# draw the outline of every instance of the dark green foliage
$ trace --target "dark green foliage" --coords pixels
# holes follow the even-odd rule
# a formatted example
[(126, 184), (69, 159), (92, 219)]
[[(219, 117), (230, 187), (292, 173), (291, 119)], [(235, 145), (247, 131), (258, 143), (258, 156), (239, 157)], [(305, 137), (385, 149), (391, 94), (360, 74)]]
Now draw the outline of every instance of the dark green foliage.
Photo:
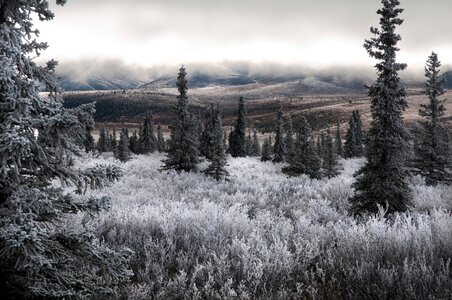
[[(51, 20), (54, 15), (49, 9), (49, 1), (1, 1), (0, 6), (0, 207), (0, 292), (2, 299), (110, 299), (118, 297), (118, 291), (125, 287), (131, 274), (127, 266), (130, 252), (119, 248), (115, 251), (109, 248), (77, 222), (67, 217), (86, 212), (94, 218), (98, 212), (110, 207), (108, 198), (89, 198), (83, 195), (75, 195), (71, 188), (81, 193), (92, 187), (101, 187), (120, 177), (120, 170), (114, 166), (99, 166), (83, 170), (73, 167), (73, 156), (81, 151), (77, 144), (87, 135), (86, 128), (93, 129), (94, 102), (71, 110), (63, 108), (56, 77), (54, 73), (57, 63), (52, 60), (44, 66), (38, 66), (32, 59), (46, 48), (46, 44), (35, 40), (37, 32), (32, 23), (37, 20)], [(39, 86), (44, 86), (50, 94), (44, 99), (39, 96)], [(57, 4), (65, 3), (61, 0)]]
[(340, 126), (340, 122), (338, 121), (336, 130), (335, 141), (335, 150), (337, 155), (341, 157), (344, 157), (342, 141)]
[(163, 134), (162, 129), (160, 124), (159, 123), (157, 130), (157, 150), (162, 153), (164, 152), (166, 147), (166, 143)]
[(117, 138), (116, 129), (113, 129), (112, 133), (110, 135), (110, 139), (109, 137), (110, 143), (110, 151), (114, 153), (117, 151), (117, 145), (118, 143)]
[(432, 53), (429, 57), (425, 69), (425, 75), (427, 78), (425, 93), (429, 100), (427, 104), (422, 104), (418, 114), (426, 119), (419, 124), (415, 133), (414, 151), (415, 155), (414, 163), (415, 167), (415, 173), (421, 175), (426, 179), (426, 183), (430, 185), (435, 185), (441, 182), (450, 182), (452, 179), (452, 158), (450, 136), (449, 130), (445, 127), (442, 118), (446, 109), (444, 105), (445, 99), (438, 99), (446, 93), (443, 87), (445, 80), (445, 74), (440, 75), (440, 70), (441, 64), (436, 53)]
[(197, 166), (199, 159), (199, 135), (196, 131), (198, 130), (196, 119), (189, 113), (188, 109), (187, 82), (185, 78), (187, 74), (183, 65), (178, 72), (177, 85), (179, 93), (177, 97), (178, 101), (176, 107), (174, 108), (177, 118), (171, 132), (171, 136), (167, 143), (168, 147), (167, 152), (167, 157), (164, 161), (164, 165), (161, 170), (169, 170), (184, 171), (188, 172), (197, 170)]
[(123, 127), (120, 133), (120, 138), (118, 142), (116, 150), (115, 155), (116, 158), (123, 162), (130, 160), (131, 153), (130, 152), (130, 148), (128, 130), (126, 127)]
[(94, 151), (96, 148), (95, 142), (93, 137), (91, 133), (92, 129), (93, 128), (88, 127), (85, 129), (86, 135), (85, 133), (85, 138), (83, 144), (84, 148), (87, 153), (90, 152)]
[(215, 120), (213, 121), (212, 134), (212, 146), (213, 144), (211, 155), (209, 159), (210, 163), (208, 167), (204, 172), (206, 175), (211, 176), (218, 181), (227, 177), (229, 174), (225, 168), (227, 164), (226, 156), (224, 150), (223, 137), (222, 122), (221, 112), (218, 106), (215, 110), (213, 108), (211, 112), (212, 113), (211, 118)]
[(294, 131), (292, 119), (291, 115), (289, 114), (287, 119), (286, 128), (285, 144), (286, 146), (286, 153), (289, 153), (291, 150), (293, 146), (294, 142)]
[(346, 135), (346, 141), (344, 145), (344, 154), (345, 158), (350, 158), (361, 157), (364, 155), (363, 140), (362, 123), (359, 111), (353, 111), (351, 116), (349, 120), (349, 128)]
[(138, 142), (138, 149), (140, 154), (146, 154), (153, 153), (157, 148), (157, 143), (156, 138), (154, 132), (154, 124), (153, 117), (152, 113), (147, 113), (144, 121), (141, 127)]
[(321, 160), (318, 155), (316, 151), (314, 143), (311, 137), (311, 129), (309, 124), (305, 118), (303, 118), (300, 124), (299, 131), (297, 134), (293, 149), (288, 155), (287, 160), (288, 166), (284, 167), (282, 170), (284, 173), (290, 176), (298, 176), (302, 174), (306, 174), (311, 178), (321, 178), (320, 174)]
[(325, 138), (325, 142), (323, 151), (322, 164), (323, 171), (325, 176), (329, 177), (333, 177), (337, 175), (338, 173), (338, 165), (337, 167), (338, 161), (337, 156), (333, 139), (331, 135), (330, 129), (328, 129)]
[(111, 148), (109, 134), (105, 129), (105, 127), (101, 127), (97, 144), (97, 151), (101, 153), (110, 151)]
[(138, 134), (136, 130), (135, 129), (129, 139), (129, 147), (131, 152), (135, 154), (139, 154), (139, 147)]
[(206, 119), (203, 132), (202, 132), (200, 144), (200, 153), (208, 159), (210, 159), (213, 157), (213, 152), (215, 151), (217, 139), (215, 130), (216, 126), (217, 119), (216, 112), (212, 104), (208, 110), (206, 115)]
[(275, 142), (273, 148), (273, 162), (280, 163), (285, 161), (286, 151), (286, 146), (283, 134), (284, 134), (284, 127), (283, 114), (282, 107), (280, 107), (278, 111), (277, 121), (277, 125), (275, 137)]
[(230, 132), (229, 139), (229, 153), (234, 157), (245, 157), (246, 155), (246, 110), (243, 96), (238, 99), (239, 101), (238, 116), (236, 124), (234, 130)]
[(267, 138), (264, 141), (262, 148), (261, 161), (263, 162), (272, 160), (273, 150), (272, 144), (272, 140), (271, 136)]
[(399, 8), (400, 2), (396, 0), (382, 0), (383, 7), (379, 11), (381, 28), (371, 28), (371, 33), (375, 36), (365, 42), (365, 46), (370, 56), (378, 60), (376, 67), (378, 77), (376, 81), (369, 89), (369, 94), (371, 101), (372, 122), (366, 137), (366, 144), (365, 155), (367, 159), (366, 165), (356, 174), (357, 180), (354, 184), (355, 194), (350, 200), (352, 206), (350, 211), (355, 215), (378, 212), (378, 206), (386, 207), (388, 214), (407, 211), (411, 204), (411, 192), (405, 180), (408, 175), (406, 161), (409, 148), (408, 140), (409, 136), (405, 128), (402, 115), (407, 106), (405, 99), (406, 93), (400, 82), (399, 72), (405, 69), (407, 65), (396, 62), (397, 44), (402, 38), (394, 30), (404, 22), (398, 15), (404, 10)]

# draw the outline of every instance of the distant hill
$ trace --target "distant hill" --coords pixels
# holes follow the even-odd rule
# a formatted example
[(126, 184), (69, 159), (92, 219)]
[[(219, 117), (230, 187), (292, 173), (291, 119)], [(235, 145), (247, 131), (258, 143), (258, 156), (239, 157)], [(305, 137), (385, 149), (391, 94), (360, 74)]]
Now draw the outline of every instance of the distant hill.
[(61, 77), (59, 81), (61, 88), (65, 91), (84, 91), (107, 90), (116, 90), (133, 89), (137, 88), (145, 82), (133, 80), (129, 80), (125, 78), (109, 78), (106, 76), (104, 77), (95, 77), (84, 80), (71, 79), (67, 77)]

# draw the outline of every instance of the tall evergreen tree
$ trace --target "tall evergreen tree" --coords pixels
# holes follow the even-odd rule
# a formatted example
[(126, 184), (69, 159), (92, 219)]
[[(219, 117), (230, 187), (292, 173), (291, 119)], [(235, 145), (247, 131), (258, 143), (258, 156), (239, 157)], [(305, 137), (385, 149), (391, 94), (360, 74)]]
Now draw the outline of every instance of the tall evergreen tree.
[(252, 131), (248, 130), (248, 134), (246, 138), (246, 154), (247, 156), (251, 156), (252, 146), (252, 141), (251, 132)]
[(273, 150), (273, 162), (280, 163), (285, 161), (286, 150), (286, 146), (284, 138), (284, 121), (283, 119), (284, 115), (282, 110), (282, 106), (279, 107), (277, 118), (277, 125), (275, 138), (275, 142)]
[(325, 176), (330, 177), (336, 176), (338, 173), (338, 168), (337, 163), (338, 165), (337, 155), (335, 151), (335, 147), (331, 133), (330, 129), (328, 127), (327, 132), (327, 133), (325, 137), (325, 144), (323, 152), (323, 157), (322, 166), (324, 173)]
[(299, 130), (295, 140), (294, 146), (291, 152), (288, 154), (287, 159), (288, 166), (284, 167), (283, 170), (284, 173), (290, 176), (298, 176), (302, 174), (305, 174), (312, 178), (320, 178), (320, 173), (321, 161), (319, 156), (316, 151), (314, 142), (312, 141), (311, 134), (311, 127), (306, 119), (302, 118)]
[(340, 121), (337, 122), (337, 123), (335, 139), (335, 150), (337, 155), (341, 157), (345, 156), (344, 155), (343, 152), (343, 148), (342, 141), (340, 125)]
[(286, 153), (289, 153), (291, 150), (293, 146), (294, 142), (294, 132), (292, 119), (290, 113), (288, 116), (287, 122), (287, 126), (285, 139), (286, 149)]
[(135, 129), (129, 139), (129, 147), (131, 152), (135, 154), (139, 154), (139, 149), (138, 134), (136, 130)]
[(145, 117), (144, 121), (141, 127), (138, 141), (139, 149), (139, 153), (142, 154), (146, 154), (153, 153), (157, 148), (157, 143), (156, 138), (154, 132), (154, 125), (153, 114), (151, 113), (147, 113)]
[(163, 162), (165, 163), (161, 170), (168, 170), (173, 169), (179, 172), (184, 171), (188, 172), (196, 170), (199, 159), (199, 137), (197, 131), (198, 129), (194, 118), (188, 109), (189, 103), (187, 92), (188, 90), (186, 76), (187, 74), (184, 66), (182, 66), (179, 71), (177, 81), (177, 85), (179, 93), (177, 104), (174, 109), (177, 117), (174, 125), (171, 131), (171, 136), (167, 143), (167, 157)]
[(366, 138), (366, 148), (365, 155), (368, 163), (357, 173), (357, 180), (354, 185), (355, 194), (350, 200), (352, 206), (350, 211), (356, 215), (368, 212), (373, 213), (378, 212), (378, 205), (388, 208), (386, 213), (402, 212), (407, 210), (411, 204), (411, 192), (405, 180), (408, 174), (406, 166), (406, 160), (409, 147), (408, 142), (409, 137), (404, 126), (402, 113), (408, 107), (405, 99), (406, 93), (400, 82), (399, 72), (406, 68), (406, 64), (396, 63), (397, 44), (401, 39), (400, 35), (395, 32), (396, 28), (404, 22), (398, 17), (404, 10), (399, 8), (400, 2), (396, 0), (382, 0), (382, 8), (377, 12), (380, 16), (380, 28), (371, 28), (371, 33), (375, 36), (365, 42), (365, 46), (370, 56), (380, 61), (375, 66), (378, 76), (376, 82), (368, 89), (371, 102), (372, 122)]
[(211, 176), (218, 181), (230, 175), (225, 168), (227, 164), (226, 156), (224, 151), (222, 123), (221, 111), (217, 105), (217, 109), (212, 111), (213, 116), (211, 117), (215, 119), (214, 123), (213, 121), (214, 127), (212, 128), (213, 140), (213, 147), (211, 155), (209, 159), (210, 163), (208, 167), (205, 171), (205, 174)]
[(217, 148), (215, 144), (218, 138), (215, 136), (216, 132), (214, 132), (216, 127), (217, 118), (215, 110), (213, 104), (211, 104), (210, 108), (207, 110), (205, 123), (203, 131), (201, 136), (200, 147), (200, 153), (208, 159), (211, 159), (215, 148)]
[(106, 127), (101, 127), (97, 144), (97, 151), (103, 153), (101, 152), (106, 152), (110, 151), (110, 142), (109, 135), (105, 128)]
[(257, 133), (254, 129), (253, 134), (253, 136), (251, 144), (250, 152), (250, 156), (260, 156), (261, 154), (261, 149), (259, 141), (257, 135)]
[(262, 162), (271, 161), (272, 159), (272, 145), (271, 136), (267, 138), (264, 141), (262, 148), (261, 160)]
[(234, 130), (230, 132), (229, 139), (229, 153), (234, 157), (245, 157), (246, 155), (246, 112), (244, 98), (240, 96), (239, 100), (238, 117)]
[(165, 139), (163, 135), (162, 129), (160, 124), (159, 123), (157, 130), (157, 150), (162, 153), (164, 152), (166, 148), (166, 144)]
[[(57, 64), (53, 59), (44, 66), (38, 66), (33, 59), (48, 46), (36, 40), (37, 31), (33, 24), (37, 20), (52, 20), (53, 16), (47, 0), (0, 1), (0, 250), (0, 288), (2, 299), (86, 299), (115, 298), (120, 287), (125, 285), (131, 273), (127, 268), (127, 251), (113, 251), (97, 240), (93, 234), (80, 226), (79, 230), (73, 230), (65, 225), (69, 216), (82, 212), (88, 212), (94, 217), (96, 213), (108, 207), (108, 198), (88, 198), (81, 195), (77, 196), (71, 191), (61, 186), (75, 187), (80, 193), (92, 186), (100, 186), (118, 177), (120, 171), (114, 166), (103, 166), (82, 170), (71, 166), (72, 156), (80, 150), (75, 143), (86, 135), (86, 128), (93, 126), (94, 103), (71, 109), (63, 108), (60, 91), (54, 71)], [(51, 93), (44, 99), (38, 94), (39, 86), (43, 86)], [(65, 1), (59, 0), (56, 4), (64, 4)]]
[(84, 146), (85, 152), (91, 152), (95, 150), (96, 148), (95, 142), (91, 132), (92, 132), (92, 128), (91, 126), (87, 126), (85, 129), (85, 134), (83, 146)]
[(450, 139), (450, 132), (444, 125), (443, 117), (445, 112), (445, 99), (439, 99), (444, 95), (445, 91), (443, 87), (445, 80), (445, 74), (440, 75), (440, 70), (441, 64), (436, 53), (433, 52), (428, 58), (425, 69), (425, 75), (427, 79), (425, 93), (428, 98), (428, 103), (422, 104), (418, 114), (426, 119), (419, 124), (414, 145), (415, 159), (415, 173), (422, 175), (426, 179), (426, 183), (430, 185), (435, 185), (441, 182), (450, 182), (452, 179), (452, 157)]
[(130, 148), (129, 139), (128, 129), (124, 126), (121, 131), (120, 133), (120, 137), (115, 154), (116, 158), (123, 162), (130, 160), (130, 156), (131, 156), (130, 152)]
[(110, 151), (114, 153), (116, 153), (117, 149), (117, 142), (118, 144), (116, 131), (115, 127), (110, 135), (110, 139), (109, 137), (110, 143)]
[(346, 135), (346, 141), (344, 145), (344, 154), (345, 158), (363, 157), (364, 153), (363, 142), (363, 138), (362, 123), (360, 115), (358, 111), (353, 111), (350, 117), (349, 122), (349, 128)]
[(292, 151), (288, 155), (287, 160), (288, 166), (284, 167), (282, 171), (286, 174), (290, 176), (298, 176), (302, 174), (306, 174), (311, 178), (321, 178), (320, 170), (321, 164), (321, 160), (315, 149), (315, 145), (311, 137), (311, 128), (307, 120), (303, 117), (301, 121), (300, 127)]

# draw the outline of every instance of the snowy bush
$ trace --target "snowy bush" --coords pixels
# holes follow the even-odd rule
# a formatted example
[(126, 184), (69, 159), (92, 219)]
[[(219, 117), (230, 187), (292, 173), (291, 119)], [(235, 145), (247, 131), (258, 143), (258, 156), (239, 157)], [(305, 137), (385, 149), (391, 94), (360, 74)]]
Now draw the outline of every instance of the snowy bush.
[(372, 299), (446, 299), (452, 297), (452, 274), (450, 267), (452, 252), (452, 219), (450, 215), (450, 187), (426, 187), (418, 177), (411, 181), (416, 206), (411, 213), (397, 214), (391, 219), (383, 218), (384, 213), (359, 221), (348, 215), (348, 198), (352, 193), (353, 174), (364, 163), (363, 159), (341, 160), (342, 174), (330, 179), (312, 180), (305, 176), (288, 178), (281, 171), (282, 165), (262, 162), (255, 158), (229, 158), (227, 170), (231, 175), (229, 181), (217, 181), (202, 174), (203, 165), (199, 173), (158, 172), (163, 156), (159, 154), (148, 156), (133, 156), (131, 161), (121, 164), (106, 153), (99, 157), (87, 156), (76, 164), (88, 166), (113, 162), (122, 166), (124, 178), (107, 190), (91, 193), (112, 198), (112, 209), (94, 220), (80, 215), (86, 226), (94, 230), (109, 244), (115, 246), (126, 246), (136, 251), (131, 263), (134, 274), (133, 283), (128, 292), (131, 299), (185, 299)]

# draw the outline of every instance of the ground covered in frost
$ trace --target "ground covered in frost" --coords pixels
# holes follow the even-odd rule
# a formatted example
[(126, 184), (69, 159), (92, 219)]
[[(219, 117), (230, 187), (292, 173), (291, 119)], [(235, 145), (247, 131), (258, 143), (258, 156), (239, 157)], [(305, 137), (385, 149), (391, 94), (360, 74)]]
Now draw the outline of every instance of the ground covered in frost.
[(85, 167), (101, 163), (114, 163), (122, 167), (124, 175), (120, 181), (101, 191), (91, 192), (112, 197), (111, 209), (95, 218), (83, 214), (71, 220), (72, 224), (81, 224), (99, 235), (103, 241), (115, 247), (128, 247), (133, 250), (132, 267), (135, 274), (129, 289), (124, 293), (132, 299), (452, 299), (452, 272), (451, 268), (452, 248), (452, 188), (446, 186), (426, 187), (420, 177), (411, 178), (414, 201), (412, 212), (385, 219), (382, 214), (357, 221), (348, 215), (348, 198), (352, 193), (353, 173), (363, 164), (363, 160), (343, 160), (341, 175), (330, 179), (312, 180), (306, 177), (289, 178), (281, 172), (281, 165), (261, 162), (256, 158), (228, 158), (229, 181), (217, 182), (201, 173), (193, 174), (159, 171), (163, 155), (136, 156), (124, 165), (106, 154), (98, 157), (88, 156), (79, 159), (76, 164)]

